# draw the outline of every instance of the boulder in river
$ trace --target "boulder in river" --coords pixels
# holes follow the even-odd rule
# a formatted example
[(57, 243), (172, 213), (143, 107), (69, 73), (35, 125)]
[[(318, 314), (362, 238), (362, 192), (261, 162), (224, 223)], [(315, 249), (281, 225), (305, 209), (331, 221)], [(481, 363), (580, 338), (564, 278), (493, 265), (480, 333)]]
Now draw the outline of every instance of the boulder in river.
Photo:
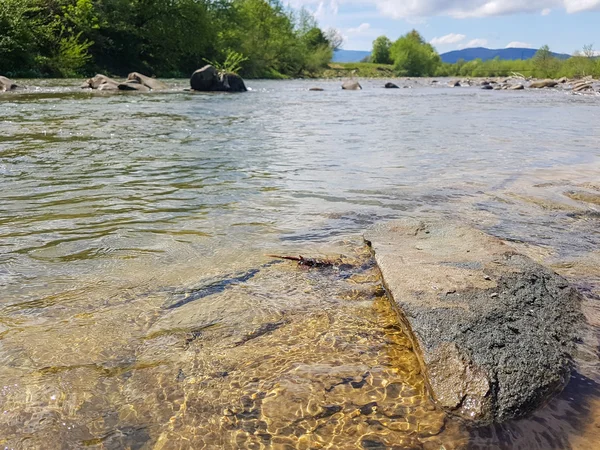
[(493, 90), (494, 88), (491, 84), (487, 83), (489, 84), (483, 85), (482, 84), (481, 89), (484, 90)]
[(399, 86), (391, 82), (387, 82), (384, 87), (387, 89), (399, 89)]
[(513, 249), (502, 241), (477, 230), (445, 221), (426, 223), (416, 220), (404, 220), (378, 225), (365, 234), (365, 238), (372, 248), (386, 287), (403, 325), (410, 336), (428, 381), (432, 398), (448, 412), (480, 424), (497, 423), (523, 416), (544, 403), (565, 386), (570, 377), (572, 353), (575, 347), (576, 333), (583, 323), (579, 294), (561, 277)]
[(459, 81), (453, 80), (448, 82), (448, 86), (453, 87), (461, 87), (461, 83)]
[(509, 88), (508, 86), (508, 90), (523, 90), (524, 88), (523, 84), (517, 84), (513, 85), (512, 84)]
[(579, 92), (593, 89), (592, 85), (585, 81), (580, 81), (582, 82), (575, 83), (572, 87), (572, 91), (575, 92)]
[(0, 92), (6, 91), (10, 91), (18, 89), (19, 86), (13, 82), (13, 81), (6, 77), (2, 76), (0, 76)]
[(147, 86), (146, 85), (141, 83), (136, 80), (128, 80), (123, 83), (118, 84), (118, 89), (122, 91), (130, 91), (145, 92), (149, 92), (151, 89)]
[(236, 74), (230, 73), (220, 73), (213, 65), (206, 65), (192, 74), (190, 81), (191, 89), (196, 91), (215, 92), (243, 92), (248, 91), (242, 78)]
[(152, 90), (163, 90), (167, 89), (167, 85), (160, 81), (142, 74), (136, 72), (132, 72), (127, 76), (127, 81), (136, 81), (141, 84)]
[(545, 87), (551, 88), (557, 86), (558, 82), (554, 80), (548, 79), (544, 80), (539, 80), (531, 82), (529, 86), (531, 88), (547, 88)]
[(89, 88), (87, 89), (108, 90), (119, 90), (119, 83), (111, 78), (106, 76), (102, 74), (98, 74), (93, 77), (87, 80), (82, 84), (81, 88), (84, 89)]
[(313, 87), (309, 88), (309, 91), (324, 91), (324, 89), (319, 87)]
[(362, 87), (358, 81), (354, 80), (347, 80), (349, 81), (345, 81), (342, 85), (342, 89), (345, 90), (360, 90), (363, 88)]

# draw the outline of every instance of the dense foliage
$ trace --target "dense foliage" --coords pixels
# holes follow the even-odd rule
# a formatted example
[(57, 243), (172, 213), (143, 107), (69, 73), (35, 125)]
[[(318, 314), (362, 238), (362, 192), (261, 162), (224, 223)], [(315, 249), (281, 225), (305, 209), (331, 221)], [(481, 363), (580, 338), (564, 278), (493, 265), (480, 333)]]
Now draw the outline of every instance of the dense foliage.
[(369, 62), (379, 64), (392, 64), (393, 60), (392, 62), (390, 51), (392, 44), (391, 40), (386, 36), (380, 36), (373, 41), (373, 46)]
[(558, 78), (562, 77), (577, 78), (588, 76), (600, 77), (600, 59), (590, 55), (586, 56), (578, 53), (567, 59), (562, 60), (551, 56), (548, 49), (545, 45), (536, 54), (534, 58), (527, 60), (517, 60), (511, 61), (496, 59), (485, 61), (478, 59), (467, 62), (460, 60), (454, 64), (441, 64), (436, 71), (436, 76), (484, 77), (504, 77), (516, 74), (527, 77), (544, 78)]
[(419, 33), (415, 29), (400, 38), (393, 43), (390, 49), (390, 54), (397, 74), (401, 76), (417, 77), (422, 76), (431, 76), (435, 75), (436, 70), (441, 62), (441, 58), (434, 48), (428, 43), (426, 43)]
[(333, 47), (341, 45), (339, 41), (329, 42), (340, 37), (332, 30), (325, 33), (320, 30), (313, 16), (304, 10), (294, 12), (283, 7), (279, 0), (0, 0), (0, 74), (11, 76), (71, 76), (101, 72), (120, 74), (136, 71), (159, 76), (186, 76), (210, 60), (223, 64), (235, 58), (242, 75), (253, 77), (281, 77), (317, 73), (331, 60)]
[(596, 55), (591, 45), (585, 46), (582, 52), (577, 52), (570, 58), (562, 60), (553, 56), (548, 46), (541, 47), (533, 59), (509, 61), (497, 59), (486, 61), (478, 59), (467, 62), (460, 60), (454, 64), (443, 63), (435, 49), (421, 37), (417, 31), (413, 30), (392, 43), (386, 36), (380, 36), (373, 43), (373, 48), (369, 62), (381, 64), (393, 64), (395, 74), (399, 76), (446, 76), (479, 77), (508, 76), (518, 74), (528, 77), (547, 78), (595, 76), (600, 78), (600, 59)]

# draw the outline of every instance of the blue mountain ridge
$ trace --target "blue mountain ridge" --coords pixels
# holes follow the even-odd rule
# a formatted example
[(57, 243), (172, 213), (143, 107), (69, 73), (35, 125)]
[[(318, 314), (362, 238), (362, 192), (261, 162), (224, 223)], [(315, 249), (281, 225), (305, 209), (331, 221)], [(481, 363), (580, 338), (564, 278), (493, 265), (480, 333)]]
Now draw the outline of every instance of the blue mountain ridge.
[[(478, 59), (485, 61), (498, 57), (502, 60), (532, 59), (538, 49), (520, 48), (490, 49), (478, 47), (447, 52), (440, 55), (443, 62), (448, 63), (455, 63), (460, 59), (467, 61)], [(343, 62), (352, 63), (362, 61), (365, 57), (370, 56), (370, 51), (339, 50), (334, 53), (332, 62)], [(567, 59), (571, 55), (556, 53), (551, 53), (556, 57), (560, 59)]]
[[(469, 48), (444, 53), (440, 55), (443, 62), (448, 63), (456, 63), (459, 59), (463, 59), (465, 61), (471, 61), (476, 59), (480, 59), (484, 61), (491, 60), (497, 57), (501, 60), (525, 60), (533, 58), (538, 49), (522, 48), (489, 49), (481, 47)], [(562, 59), (567, 59), (571, 55), (555, 53), (552, 53), (553, 56)]]

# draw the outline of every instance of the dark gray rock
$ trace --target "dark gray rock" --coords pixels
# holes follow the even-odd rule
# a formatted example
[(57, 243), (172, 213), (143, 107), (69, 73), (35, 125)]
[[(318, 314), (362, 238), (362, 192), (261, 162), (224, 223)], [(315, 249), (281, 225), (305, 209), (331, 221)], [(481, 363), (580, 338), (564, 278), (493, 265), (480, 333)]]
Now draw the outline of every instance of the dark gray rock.
[(495, 88), (490, 84), (485, 84), (487, 85), (482, 85), (481, 88), (483, 90), (492, 90)]
[(345, 90), (362, 90), (362, 87), (358, 81), (354, 80), (347, 80), (349, 81), (345, 81), (342, 85), (342, 89)]
[(313, 87), (308, 89), (310, 90), (308, 91), (324, 91), (324, 89), (322, 88), (317, 87)]
[(218, 78), (218, 74), (216, 69), (211, 65), (207, 65), (197, 70), (192, 74), (190, 81), (191, 89), (199, 91), (212, 91), (215, 89)]
[(224, 92), (246, 92), (247, 89), (242, 78), (235, 74), (229, 73), (220, 73), (211, 65), (207, 65), (191, 74), (190, 85), (193, 90), (198, 91), (213, 92), (217, 91)]
[(160, 81), (142, 74), (135, 72), (128, 74), (127, 81), (136, 81), (152, 90), (164, 90), (168, 88), (164, 83)]
[(389, 82), (387, 82), (384, 87), (387, 89), (399, 89), (399, 85), (398, 87), (396, 84)]
[(398, 309), (400, 319), (411, 336), (415, 348), (421, 355), (421, 362), (434, 400), (449, 412), (478, 423), (500, 422), (523, 416), (544, 403), (563, 388), (569, 379), (577, 329), (583, 325), (579, 295), (563, 278), (515, 251), (500, 240), (473, 229), (445, 222), (425, 223), (414, 220), (404, 220), (376, 226), (364, 236), (371, 245), (388, 291)]
[(5, 91), (10, 91), (15, 90), (19, 88), (20, 87), (11, 80), (6, 77), (2, 76), (0, 76), (0, 92)]
[(231, 73), (219, 74), (219, 86), (217, 91), (232, 92), (245, 92), (248, 91), (242, 78), (236, 74)]
[(453, 87), (461, 87), (461, 83), (459, 81), (453, 80), (448, 82), (448, 86)]

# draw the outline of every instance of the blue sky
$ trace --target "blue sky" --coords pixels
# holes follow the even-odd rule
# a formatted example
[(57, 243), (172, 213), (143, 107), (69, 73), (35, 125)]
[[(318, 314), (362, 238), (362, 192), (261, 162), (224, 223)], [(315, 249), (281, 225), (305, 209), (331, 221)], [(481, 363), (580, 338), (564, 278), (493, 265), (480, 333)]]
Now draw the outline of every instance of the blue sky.
[(521, 47), (538, 48), (545, 44), (549, 45), (552, 51), (571, 54), (588, 44), (594, 44), (595, 50), (600, 50), (600, 0), (287, 0), (293, 8), (305, 7), (314, 14), (322, 28), (332, 27), (341, 31), (345, 38), (344, 50), (370, 50), (372, 42), (376, 37), (384, 34), (393, 40), (415, 27), (441, 53), (456, 49), (481, 46), (490, 48)]

